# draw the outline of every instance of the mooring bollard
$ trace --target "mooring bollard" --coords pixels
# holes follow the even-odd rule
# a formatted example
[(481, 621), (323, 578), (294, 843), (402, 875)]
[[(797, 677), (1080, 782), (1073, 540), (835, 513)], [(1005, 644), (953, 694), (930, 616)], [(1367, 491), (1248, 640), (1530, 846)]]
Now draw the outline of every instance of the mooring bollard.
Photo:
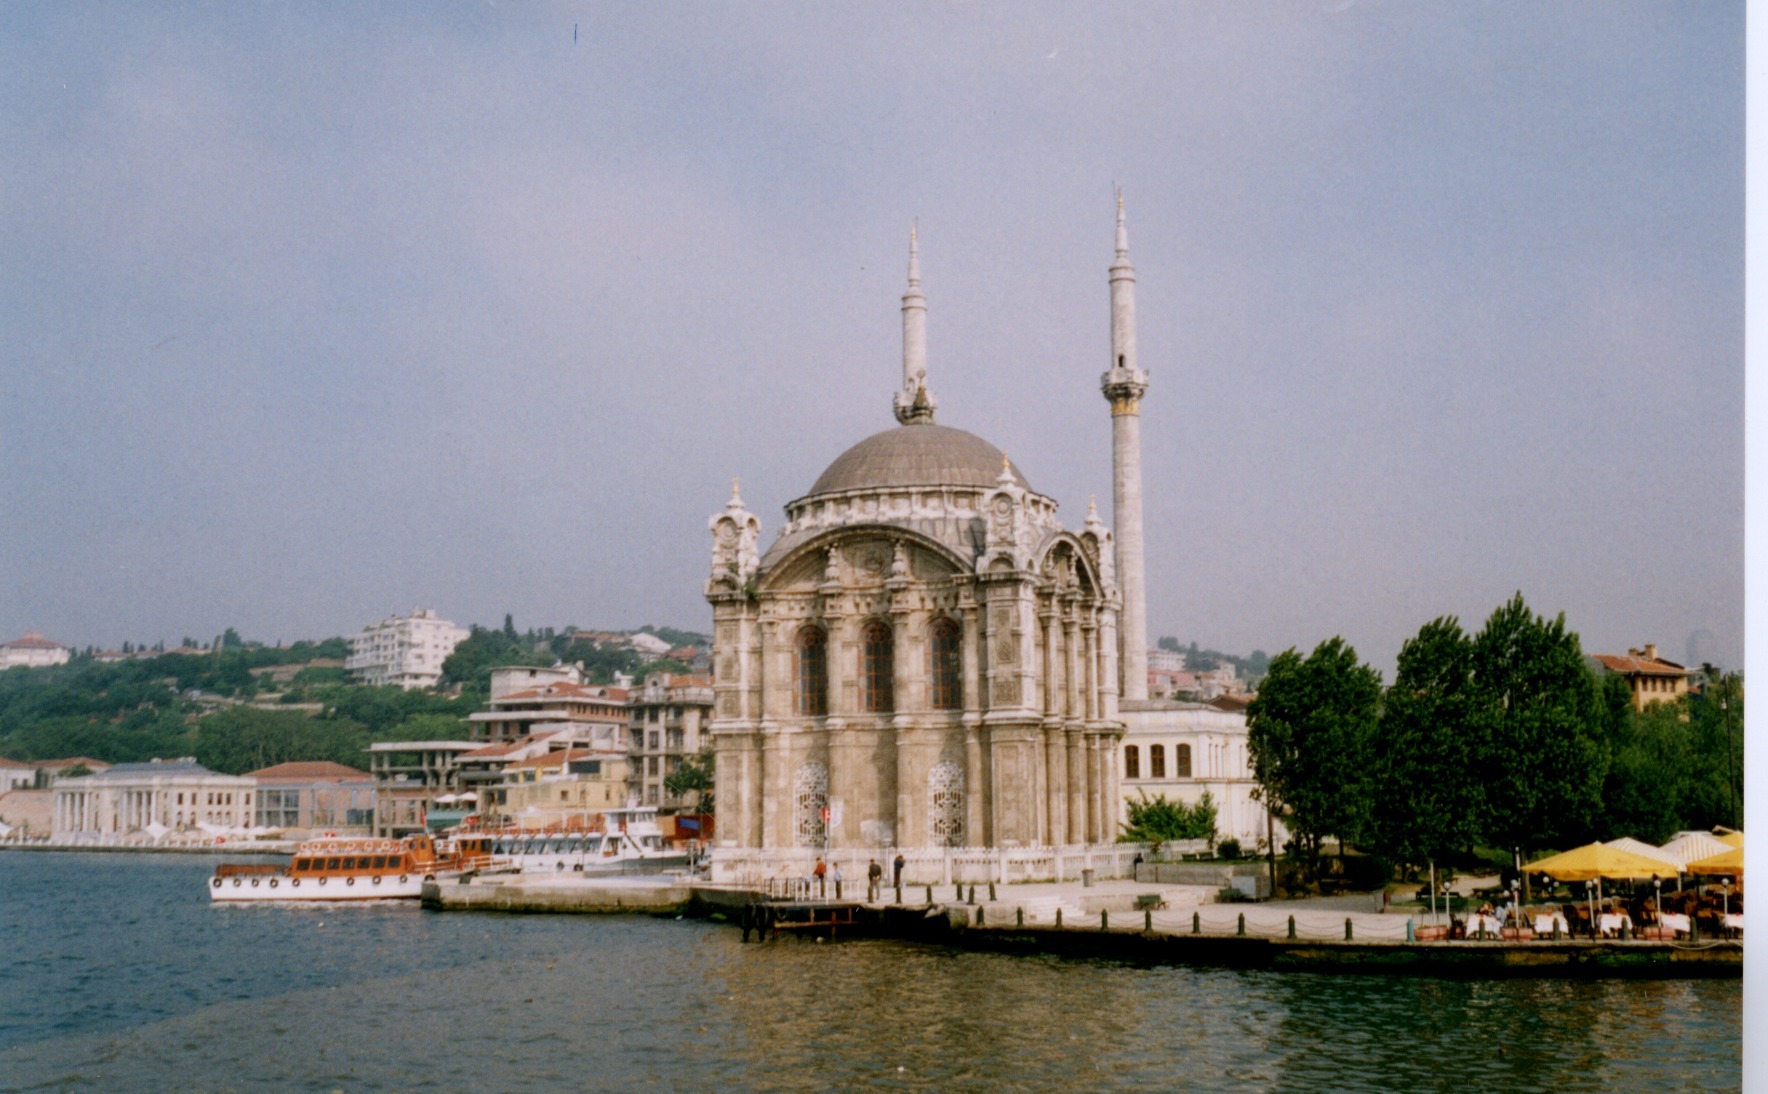
[(895, 886), (895, 903), (899, 906), (903, 904), (903, 888), (899, 881)]
[(1556, 916), (1553, 921), (1553, 925), (1551, 935), (1552, 941), (1560, 941), (1562, 936), (1561, 933), (1561, 926), (1559, 918)]
[(1058, 906), (1055, 913), (1055, 926), (1060, 929), (1063, 925), (1062, 908)]
[(1193, 934), (1197, 935), (1201, 933), (1200, 920), (1200, 913), (1194, 911), (1193, 918)]
[(1246, 933), (1245, 916), (1243, 912), (1238, 915), (1237, 931), (1237, 935), (1243, 937)]
[(976, 905), (976, 888), (974, 884), (972, 884), (969, 889), (968, 902), (972, 905)]
[(1108, 910), (1101, 910), (1101, 930), (1109, 930), (1108, 915)]
[(1630, 926), (1627, 920), (1623, 920), (1620, 932), (1620, 941), (1631, 941), (1631, 933)]
[(1345, 932), (1344, 936), (1346, 941), (1353, 941), (1353, 922), (1351, 918), (1347, 916), (1345, 920)]
[(1296, 925), (1294, 915), (1288, 916), (1287, 931), (1287, 937), (1292, 940), (1296, 938)]
[(963, 893), (963, 887), (962, 883), (956, 883), (954, 887), (954, 900), (962, 902), (964, 898)]
[(1405, 927), (1405, 941), (1411, 943), (1416, 941), (1415, 932), (1415, 926), (1412, 919), (1408, 917)]
[(976, 925), (980, 927), (984, 925), (985, 909), (983, 906), (977, 906), (976, 911)]
[(1148, 908), (1145, 912), (1145, 920), (1144, 929), (1148, 932), (1152, 932), (1152, 910)]
[(931, 906), (934, 902), (934, 894), (932, 884), (926, 885), (927, 903)]
[(996, 894), (996, 887), (994, 882), (989, 882), (988, 887), (989, 901), (993, 902), (997, 899)]
[(1021, 928), (1024, 926), (1024, 909), (1021, 907), (1016, 910), (1016, 925)]

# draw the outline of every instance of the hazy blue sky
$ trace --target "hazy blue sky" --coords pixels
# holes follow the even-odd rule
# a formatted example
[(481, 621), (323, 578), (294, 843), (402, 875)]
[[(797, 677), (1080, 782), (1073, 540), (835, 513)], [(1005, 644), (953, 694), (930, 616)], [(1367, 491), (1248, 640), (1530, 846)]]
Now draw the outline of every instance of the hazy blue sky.
[(1124, 186), (1139, 277), (1151, 630), (1232, 650), (1279, 649), (1342, 634), (1387, 673), (1402, 640), (1439, 613), (1475, 626), (1516, 589), (1605, 652), (1656, 640), (1667, 656), (1743, 660), (1744, 8), (1737, 4), (1314, 2), (1115, 5), (4, 4), (0, 27), (0, 638), (36, 629), (74, 646), (214, 635), (228, 625), (269, 640), (340, 633), (420, 604), (460, 622), (626, 627), (649, 622), (704, 629), (708, 518), (737, 476), (770, 541), (789, 501), (850, 443), (892, 424), (907, 227), (918, 216), (939, 420), (993, 440), (1077, 526), (1093, 493), (1110, 519), (1109, 417), (1097, 380), (1107, 362), (1113, 183)]

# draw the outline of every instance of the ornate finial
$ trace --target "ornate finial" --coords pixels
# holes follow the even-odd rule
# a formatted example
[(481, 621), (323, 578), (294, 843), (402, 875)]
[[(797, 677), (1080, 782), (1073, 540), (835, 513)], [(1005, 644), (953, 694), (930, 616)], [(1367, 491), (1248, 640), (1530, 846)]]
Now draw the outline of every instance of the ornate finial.
[(1010, 485), (1014, 483), (1015, 479), (1007, 452), (1002, 450), (1002, 464), (1000, 473), (996, 480), (998, 485)]
[(739, 484), (739, 478), (733, 475), (732, 484), (732, 490), (731, 501), (740, 504), (741, 502)]

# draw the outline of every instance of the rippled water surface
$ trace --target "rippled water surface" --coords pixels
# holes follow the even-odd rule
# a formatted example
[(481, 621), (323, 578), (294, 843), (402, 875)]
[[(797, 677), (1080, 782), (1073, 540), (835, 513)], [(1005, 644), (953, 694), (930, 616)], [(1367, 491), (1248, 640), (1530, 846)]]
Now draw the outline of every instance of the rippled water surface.
[(207, 857), (0, 853), (0, 1090), (844, 1090), (1701, 1090), (1739, 1089), (1742, 987), (1738, 981), (1482, 981), (1206, 970), (982, 954), (885, 941), (741, 945), (736, 930), (707, 922), (653, 918), (436, 914), (394, 905), (346, 908), (210, 907), (203, 886), (215, 863)]

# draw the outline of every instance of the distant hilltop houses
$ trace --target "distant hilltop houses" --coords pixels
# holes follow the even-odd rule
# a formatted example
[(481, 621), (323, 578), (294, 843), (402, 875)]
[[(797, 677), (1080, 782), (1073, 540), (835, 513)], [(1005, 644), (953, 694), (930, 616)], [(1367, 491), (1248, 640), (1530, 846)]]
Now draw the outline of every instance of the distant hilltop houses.
[(22, 637), (0, 644), (0, 670), (15, 667), (46, 667), (65, 663), (71, 658), (72, 650), (34, 631), (27, 631)]
[(343, 667), (359, 682), (372, 685), (394, 685), (407, 690), (434, 687), (440, 682), (443, 662), (456, 647), (469, 636), (469, 631), (439, 617), (431, 609), (414, 609), (410, 615), (389, 617), (348, 637), (350, 652)]

